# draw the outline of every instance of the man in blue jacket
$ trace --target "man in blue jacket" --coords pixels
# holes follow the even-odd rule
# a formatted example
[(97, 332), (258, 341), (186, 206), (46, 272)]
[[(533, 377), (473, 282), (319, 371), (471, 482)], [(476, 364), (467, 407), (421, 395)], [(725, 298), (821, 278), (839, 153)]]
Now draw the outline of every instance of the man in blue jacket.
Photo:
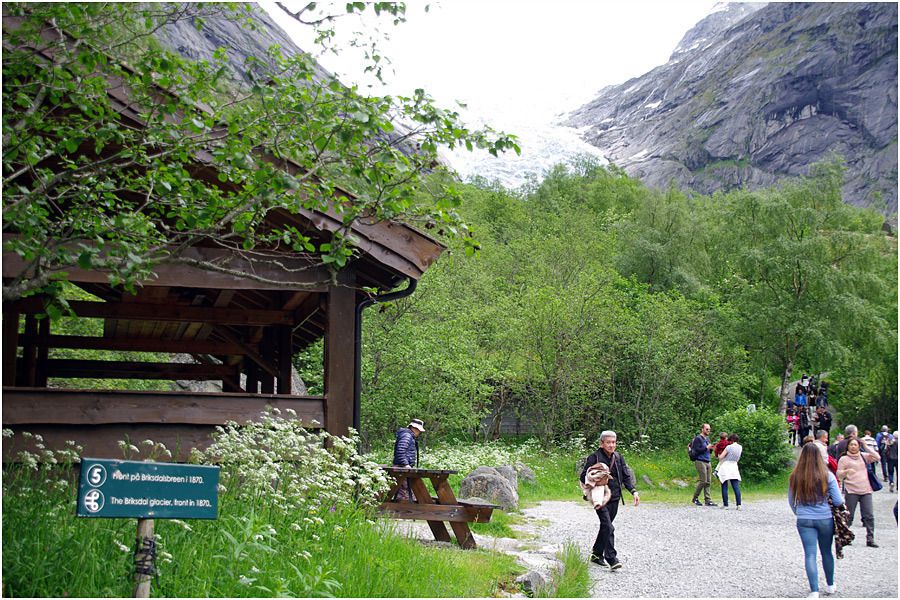
[(710, 424), (703, 424), (700, 433), (694, 438), (689, 446), (689, 451), (693, 460), (698, 473), (698, 482), (693, 496), (692, 503), (698, 506), (702, 506), (698, 499), (701, 491), (703, 491), (704, 497), (704, 501), (703, 505), (710, 506), (717, 505), (711, 501), (710, 492), (711, 471), (710, 460), (710, 451), (715, 447), (710, 442), (708, 436), (710, 432)]
[[(418, 463), (418, 445), (417, 438), (424, 430), (424, 424), (422, 420), (418, 419), (412, 419), (408, 427), (397, 429), (394, 450), (393, 463), (393, 467), (408, 468), (417, 467)], [(399, 489), (396, 498), (398, 500), (409, 500), (414, 501), (415, 497), (407, 479), (406, 484)]]

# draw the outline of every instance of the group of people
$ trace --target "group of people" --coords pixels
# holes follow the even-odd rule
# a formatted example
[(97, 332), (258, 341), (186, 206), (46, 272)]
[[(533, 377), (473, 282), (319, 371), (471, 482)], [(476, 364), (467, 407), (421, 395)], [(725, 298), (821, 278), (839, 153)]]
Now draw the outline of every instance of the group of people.
[[(891, 481), (890, 491), (895, 492), (894, 482), (897, 468), (897, 431), (892, 434), (885, 425), (877, 438), (872, 438), (869, 431), (860, 439), (856, 425), (848, 425), (843, 435), (839, 434), (834, 444), (828, 446), (828, 432), (822, 429), (814, 441), (804, 443), (796, 466), (789, 479), (789, 503), (797, 518), (796, 526), (804, 549), (806, 572), (810, 588), (810, 597), (819, 597), (819, 586), (816, 559), (817, 547), (821, 557), (826, 580), (824, 594), (833, 594), (835, 590), (832, 544), (835, 534), (835, 517), (831, 507), (846, 507), (849, 512), (849, 524), (853, 522), (858, 505), (860, 509), (862, 522), (866, 530), (866, 546), (878, 548), (874, 538), (875, 524), (872, 494), (880, 488), (874, 468), (875, 463), (882, 463), (884, 481)], [(895, 504), (894, 512), (896, 520), (898, 510)]]
[[(736, 433), (729, 434), (721, 432), (717, 443), (712, 444), (709, 438), (711, 428), (709, 424), (703, 424), (699, 433), (688, 446), (688, 452), (698, 472), (698, 481), (692, 499), (693, 504), (699, 506), (716, 506), (710, 495), (711, 478), (714, 474), (720, 481), (722, 494), (723, 508), (727, 508), (729, 504), (728, 487), (730, 483), (734, 493), (736, 509), (741, 510), (740, 474), (738, 464), (741, 457), (743, 448)], [(714, 457), (719, 462), (714, 472), (711, 462)], [(704, 498), (703, 504), (698, 500), (702, 491)]]
[(828, 382), (819, 383), (815, 377), (810, 378), (804, 374), (796, 386), (793, 398), (788, 398), (785, 414), (791, 445), (800, 446), (809, 435), (816, 436), (820, 430), (830, 431), (832, 424), (832, 416), (828, 409)]

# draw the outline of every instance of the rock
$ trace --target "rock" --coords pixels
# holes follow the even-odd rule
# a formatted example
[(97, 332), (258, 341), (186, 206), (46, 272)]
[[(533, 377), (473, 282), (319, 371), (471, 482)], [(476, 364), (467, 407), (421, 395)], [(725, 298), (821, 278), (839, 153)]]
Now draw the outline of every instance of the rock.
[[(171, 385), (171, 389), (176, 391), (207, 392), (218, 393), (222, 392), (222, 386), (221, 381), (214, 380), (206, 381), (184, 380), (175, 380)], [(308, 393), (308, 389), (299, 374), (295, 367), (291, 366), (291, 393), (295, 395), (304, 395)], [(171, 357), (171, 363), (184, 364), (198, 364), (191, 354), (176, 354)], [(246, 375), (242, 373), (240, 377), (240, 386), (246, 389)], [(275, 393), (279, 393), (277, 379), (274, 385)], [(217, 359), (210, 359), (210, 363), (221, 364)]]
[(666, 485), (664, 481), (660, 481), (658, 485), (661, 489), (665, 490), (669, 489), (667, 485)]
[(518, 488), (518, 476), (516, 470), (511, 466), (505, 466), (495, 467), (499, 474), (505, 478), (516, 491)]
[(848, 159), (842, 197), (851, 204), (871, 207), (877, 193), (883, 194), (885, 216), (897, 214), (897, 4), (889, 3), (727, 3), (702, 20), (685, 35), (667, 63), (622, 84), (605, 87), (594, 100), (573, 112), (564, 124), (583, 129), (584, 140), (603, 150), (610, 161), (651, 186), (664, 189), (672, 182), (703, 194), (740, 187), (763, 188), (784, 177), (807, 174), (809, 166), (835, 152)]
[(689, 487), (688, 483), (682, 480), (678, 479), (674, 479), (673, 478), (672, 483), (679, 488), (683, 489)]
[(492, 468), (488, 467), (480, 467), (463, 479), (460, 485), (459, 498), (468, 500), (475, 497), (486, 499), (487, 503), (499, 505), (506, 510), (516, 510), (518, 506), (518, 495), (516, 490), (510, 485), (509, 481)]
[(516, 583), (519, 583), (526, 594), (533, 595), (537, 593), (540, 589), (546, 585), (546, 581), (543, 575), (536, 571), (530, 571), (525, 574), (520, 576), (516, 579)]
[(533, 470), (523, 463), (521, 462), (517, 462), (513, 465), (517, 473), (519, 480), (529, 484), (534, 484), (536, 481), (536, 476)]
[(648, 475), (644, 474), (643, 476), (642, 474), (642, 479), (647, 486), (653, 486), (653, 485), (652, 481)]

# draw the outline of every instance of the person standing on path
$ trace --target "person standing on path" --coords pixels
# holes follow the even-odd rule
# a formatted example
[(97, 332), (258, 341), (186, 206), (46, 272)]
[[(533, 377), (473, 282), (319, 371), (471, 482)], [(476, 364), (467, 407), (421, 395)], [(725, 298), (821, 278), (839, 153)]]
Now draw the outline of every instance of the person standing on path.
[(796, 525), (804, 550), (805, 569), (810, 588), (809, 597), (817, 598), (819, 594), (819, 586), (816, 553), (817, 545), (820, 553), (826, 580), (825, 594), (834, 594), (836, 590), (834, 579), (834, 570), (835, 562), (831, 547), (834, 536), (834, 523), (831, 509), (829, 505), (829, 496), (834, 507), (844, 505), (836, 478), (827, 469), (821, 459), (820, 453), (814, 444), (808, 444), (802, 448), (797, 464), (790, 476), (788, 493), (789, 505), (797, 518)]
[(710, 451), (715, 447), (710, 442), (708, 437), (711, 428), (709, 424), (703, 424), (700, 433), (696, 436), (688, 447), (689, 452), (696, 468), (698, 473), (698, 483), (693, 494), (692, 503), (698, 506), (702, 506), (698, 499), (702, 490), (704, 496), (704, 505), (709, 506), (717, 505), (711, 501), (710, 492), (711, 475), (710, 456)]
[(898, 432), (896, 431), (891, 435), (886, 436), (883, 442), (884, 448), (883, 456), (886, 456), (887, 467), (890, 484), (890, 493), (896, 492), (898, 483), (897, 479), (898, 461)]
[(717, 469), (717, 474), (721, 484), (723, 504), (723, 508), (727, 508), (729, 503), (728, 492), (728, 484), (730, 483), (734, 492), (736, 509), (741, 510), (741, 497), (740, 484), (741, 478), (738, 465), (742, 452), (742, 447), (739, 443), (739, 436), (736, 434), (731, 434), (728, 438), (729, 443), (718, 456), (719, 462)]
[(866, 529), (866, 545), (870, 547), (878, 547), (874, 540), (874, 515), (872, 499), (873, 490), (869, 480), (868, 464), (874, 463), (880, 460), (880, 456), (873, 450), (862, 452), (859, 438), (850, 438), (847, 447), (847, 453), (839, 459), (837, 475), (839, 480), (843, 481), (850, 516), (849, 523), (853, 523), (857, 504), (861, 507), (861, 519)]
[(887, 463), (887, 459), (886, 452), (884, 452), (885, 447), (884, 443), (887, 438), (890, 437), (890, 432), (887, 425), (883, 425), (880, 432), (875, 437), (875, 443), (877, 451), (881, 454), (881, 468), (884, 482), (888, 482)]
[(600, 437), (600, 446), (597, 451), (588, 457), (580, 476), (581, 482), (584, 483), (588, 469), (598, 463), (606, 464), (609, 468), (610, 474), (608, 485), (611, 494), (608, 502), (602, 507), (595, 509), (600, 522), (600, 527), (592, 549), (590, 561), (601, 566), (609, 566), (610, 570), (617, 570), (622, 566), (614, 546), (614, 527), (613, 522), (616, 516), (620, 499), (624, 505), (622, 494), (623, 487), (632, 494), (635, 507), (639, 505), (639, 495), (635, 487), (633, 471), (626, 464), (623, 457), (616, 451), (617, 435), (614, 431), (604, 430)]
[[(424, 422), (419, 419), (412, 419), (408, 427), (397, 429), (393, 457), (393, 467), (408, 468), (417, 467), (419, 451), (417, 438), (424, 430)], [(397, 492), (396, 499), (414, 501), (415, 497), (410, 487), (410, 483), (407, 479)]]

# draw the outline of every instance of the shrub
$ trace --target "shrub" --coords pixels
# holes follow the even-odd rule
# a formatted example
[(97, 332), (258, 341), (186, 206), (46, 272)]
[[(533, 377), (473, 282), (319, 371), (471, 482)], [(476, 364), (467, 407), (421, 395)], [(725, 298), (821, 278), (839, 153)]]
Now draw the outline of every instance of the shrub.
[(792, 454), (785, 435), (786, 429), (784, 419), (779, 413), (766, 409), (748, 412), (744, 407), (722, 414), (712, 422), (712, 432), (715, 437), (719, 431), (738, 434), (743, 451), (740, 461), (740, 470), (743, 478), (755, 481), (761, 481), (783, 470), (790, 461)]

